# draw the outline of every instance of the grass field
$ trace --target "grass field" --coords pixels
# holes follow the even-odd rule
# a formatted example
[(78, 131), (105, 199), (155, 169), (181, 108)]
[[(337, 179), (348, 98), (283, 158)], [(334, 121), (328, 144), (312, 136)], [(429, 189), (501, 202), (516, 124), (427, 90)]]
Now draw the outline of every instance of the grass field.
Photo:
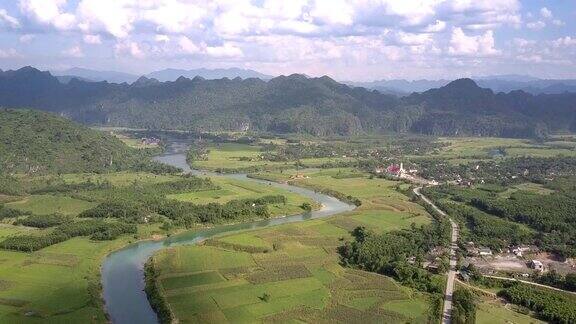
[[(338, 178), (345, 170), (307, 171), (308, 179), (298, 180), (299, 184), (309, 186), (327, 186), (334, 190), (359, 197), (363, 203), (357, 210), (330, 218), (313, 220), (224, 236), (215, 240), (230, 244), (225, 249), (215, 244), (177, 247), (162, 251), (154, 256), (153, 261), (159, 276), (160, 285), (176, 317), (182, 322), (236, 323), (275, 322), (382, 322), (388, 323), (409, 322), (422, 323), (426, 321), (430, 305), (427, 296), (401, 286), (386, 276), (341, 267), (336, 249), (346, 240), (351, 238), (349, 231), (358, 226), (364, 226), (375, 231), (386, 231), (409, 227), (411, 223), (422, 224), (429, 222), (430, 218), (421, 207), (408, 201), (407, 197), (394, 190), (395, 182), (379, 179), (370, 179), (364, 175), (353, 178)], [(269, 252), (247, 253), (245, 248), (234, 250), (236, 246), (268, 248)], [(291, 173), (266, 174), (279, 179), (288, 179)]]
[(196, 204), (223, 203), (237, 199), (256, 198), (268, 195), (284, 195), (287, 199), (287, 204), (274, 204), (268, 206), (271, 215), (275, 216), (295, 214), (303, 212), (301, 205), (306, 202), (314, 205), (313, 201), (300, 195), (293, 193), (271, 186), (250, 181), (233, 179), (219, 176), (209, 177), (220, 189), (195, 192), (191, 192), (169, 195), (168, 198), (184, 201), (188, 201)]
[[(160, 224), (138, 225), (138, 234), (124, 236), (116, 240), (96, 242), (84, 237), (77, 237), (61, 243), (50, 246), (33, 253), (26, 253), (0, 250), (0, 323), (101, 323), (106, 322), (100, 299), (100, 264), (107, 253), (137, 239), (148, 238), (154, 235), (167, 233), (159, 228)], [(217, 184), (222, 187), (221, 191), (228, 191), (227, 196), (213, 192), (194, 193), (199, 197), (188, 196), (195, 203), (224, 202), (231, 199), (252, 198), (274, 194), (285, 194), (288, 199), (288, 205), (270, 206), (273, 214), (302, 212), (300, 205), (308, 200), (298, 195), (268, 186), (242, 180), (231, 180), (220, 177), (214, 177)], [(58, 194), (60, 195), (31, 195), (15, 202), (7, 203), (9, 207), (28, 211), (41, 215), (57, 212), (69, 215), (74, 215), (97, 204)], [(177, 176), (159, 176), (147, 173), (133, 173), (121, 172), (108, 174), (69, 174), (59, 176), (69, 183), (83, 182), (89, 180), (96, 182), (105, 180), (116, 186), (126, 186), (135, 183), (156, 183), (176, 180)], [(220, 274), (207, 272), (183, 279), (174, 279), (173, 285), (192, 286), (210, 282), (214, 283), (225, 280)], [(40, 230), (8, 224), (7, 219), (5, 223), (0, 224), (0, 239), (21, 234), (41, 234), (52, 229)], [(239, 236), (238, 240), (233, 240), (228, 243), (257, 245), (266, 243), (253, 238)], [(229, 262), (235, 265), (242, 265), (242, 258), (236, 256), (232, 253), (212, 262)], [(27, 181), (36, 181), (39, 179), (23, 179)], [(216, 198), (217, 194), (226, 198), (220, 199)]]
[(8, 207), (25, 211), (40, 215), (46, 215), (56, 213), (67, 215), (76, 215), (83, 211), (97, 205), (94, 203), (65, 196), (43, 195), (33, 195), (26, 197), (22, 200), (6, 204)]
[[(79, 323), (102, 322), (106, 321), (99, 302), (99, 265), (102, 258), (109, 251), (127, 243), (127, 238), (114, 241), (100, 242), (92, 242), (85, 238), (75, 238), (33, 253), (25, 253), (0, 250), (0, 323)], [(11, 234), (16, 234), (19, 230), (15, 228)]]
[(449, 145), (440, 150), (439, 154), (433, 156), (452, 160), (452, 163), (458, 163), (467, 162), (471, 160), (488, 159), (492, 158), (491, 151), (496, 149), (503, 148), (507, 157), (519, 157), (523, 156), (544, 157), (567, 156), (576, 156), (576, 150), (573, 145), (567, 144), (560, 147), (557, 142), (535, 143), (529, 140), (523, 139), (477, 137), (467, 138), (443, 138), (439, 140)]
[[(255, 167), (272, 170), (282, 168), (295, 168), (295, 162), (273, 162), (260, 159), (262, 153), (259, 146), (234, 143), (224, 143), (208, 147), (210, 151), (206, 161), (194, 161), (193, 166), (198, 168), (207, 170), (228, 169), (243, 169)], [(307, 166), (312, 167), (318, 166), (330, 162), (349, 161), (351, 158), (310, 158), (299, 161)]]
[(520, 313), (510, 309), (499, 301), (483, 301), (478, 306), (476, 317), (476, 324), (498, 324), (500, 323), (505, 324), (511, 323), (518, 324), (546, 323), (528, 315)]

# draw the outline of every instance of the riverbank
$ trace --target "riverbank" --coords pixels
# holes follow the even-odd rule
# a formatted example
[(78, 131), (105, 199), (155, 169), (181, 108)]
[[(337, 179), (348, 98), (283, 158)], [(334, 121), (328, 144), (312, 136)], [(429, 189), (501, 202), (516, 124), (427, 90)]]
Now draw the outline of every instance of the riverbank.
[[(396, 190), (397, 182), (380, 179), (372, 179), (366, 174), (358, 174), (353, 178), (341, 177), (341, 170), (303, 170), (307, 178), (293, 181), (296, 186), (313, 185), (317, 190), (323, 186), (361, 200), (361, 206), (348, 212), (317, 219), (224, 235), (210, 240), (215, 243), (191, 246), (174, 246), (155, 253), (152, 259), (155, 266), (156, 285), (164, 295), (176, 319), (181, 322), (268, 321), (284, 321), (295, 320), (307, 322), (368, 320), (380, 322), (426, 321), (431, 301), (427, 295), (402, 286), (387, 277), (341, 266), (337, 249), (347, 240), (351, 240), (350, 231), (360, 225), (377, 232), (408, 228), (413, 224), (429, 223), (430, 218), (424, 209)], [(282, 174), (282, 179), (290, 178), (292, 173)]]

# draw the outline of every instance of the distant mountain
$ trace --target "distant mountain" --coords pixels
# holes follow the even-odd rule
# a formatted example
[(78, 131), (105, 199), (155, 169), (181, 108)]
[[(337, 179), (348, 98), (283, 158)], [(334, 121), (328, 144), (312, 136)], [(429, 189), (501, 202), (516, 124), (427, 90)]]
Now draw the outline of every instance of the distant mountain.
[(145, 76), (156, 79), (162, 82), (169, 81), (174, 81), (182, 76), (191, 79), (195, 77), (201, 77), (209, 80), (226, 78), (233, 79), (238, 77), (242, 79), (253, 78), (258, 78), (263, 80), (267, 80), (273, 78), (272, 76), (263, 74), (253, 70), (236, 68), (220, 69), (206, 69), (203, 68), (199, 69), (188, 70), (176, 69), (166, 69), (150, 73)]
[(41, 174), (47, 172), (92, 172), (115, 171), (129, 168), (142, 162), (142, 153), (127, 146), (114, 136), (90, 129), (66, 119), (48, 113), (31, 110), (14, 110), (0, 109), (0, 173), (36, 173)]
[(101, 81), (106, 81), (112, 83), (131, 83), (137, 80), (139, 76), (131, 74), (122, 72), (110, 71), (101, 71), (93, 70), (82, 68), (75, 67), (66, 70), (60, 71), (51, 71), (52, 74), (56, 76), (79, 77), (79, 79), (82, 79), (100, 82)]
[[(556, 80), (552, 79), (548, 80), (535, 78), (535, 77), (520, 75), (497, 75), (493, 76), (472, 77), (476, 81), (479, 86), (493, 90), (495, 92), (509, 92), (517, 90), (521, 90), (533, 94), (556, 94), (566, 92), (571, 92), (576, 93), (576, 80)], [(440, 80), (419, 80), (409, 81), (401, 79), (395, 79), (391, 80), (385, 80), (369, 82), (344, 82), (354, 86), (359, 86), (384, 92), (393, 93), (400, 95), (415, 92), (422, 92), (447, 85), (451, 81), (442, 79)]]
[(94, 80), (86, 79), (88, 78), (83, 78), (78, 76), (64, 75), (58, 75), (60, 76), (56, 76), (56, 77), (60, 82), (65, 84), (69, 83), (72, 79), (76, 79), (87, 82), (94, 82)]
[(499, 75), (477, 76), (471, 78), (476, 81), (483, 80), (497, 80), (501, 81), (520, 82), (528, 82), (541, 80), (541, 79), (531, 76), (526, 75), (510, 74), (507, 74), (503, 75)]
[(422, 92), (430, 89), (444, 86), (450, 82), (449, 80), (418, 80), (410, 81), (402, 79), (394, 79), (390, 80), (384, 80), (369, 82), (344, 82), (353, 86), (364, 87), (370, 89), (378, 90), (384, 92), (389, 92), (401, 94), (409, 94), (413, 92)]
[(155, 129), (173, 129), (203, 131), (233, 131), (252, 130), (282, 133), (306, 133), (321, 136), (392, 132), (410, 132), (443, 136), (479, 136), (540, 137), (550, 132), (576, 131), (576, 94), (533, 95), (522, 91), (495, 94), (492, 90), (479, 87), (472, 79), (459, 79), (438, 88), (400, 98), (373, 90), (341, 84), (328, 77), (312, 78), (297, 74), (272, 78), (268, 81), (252, 78), (242, 80), (242, 78), (209, 80), (199, 77), (192, 79), (181, 77), (170, 83), (143, 77), (132, 84), (111, 84), (103, 82), (86, 82), (74, 79), (67, 84), (62, 84), (48, 73), (28, 67), (19, 70), (0, 73), (0, 107), (29, 107), (56, 112), (83, 123)]

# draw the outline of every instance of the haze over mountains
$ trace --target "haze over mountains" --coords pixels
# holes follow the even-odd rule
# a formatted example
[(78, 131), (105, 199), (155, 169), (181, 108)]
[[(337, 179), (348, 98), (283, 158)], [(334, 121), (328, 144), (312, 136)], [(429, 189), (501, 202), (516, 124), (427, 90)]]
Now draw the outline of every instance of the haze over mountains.
[(550, 132), (576, 131), (576, 94), (534, 95), (521, 91), (495, 94), (492, 90), (482, 88), (470, 79), (455, 80), (443, 87), (400, 98), (364, 88), (352, 87), (335, 81), (328, 77), (312, 78), (297, 74), (278, 77), (265, 81), (256, 78), (207, 80), (200, 78), (188, 79), (183, 76), (172, 82), (163, 82), (143, 77), (130, 85), (101, 82), (87, 82), (75, 79), (64, 85), (51, 74), (29, 67), (0, 73), (0, 106), (14, 108), (28, 107), (57, 113), (84, 123), (154, 129), (173, 129), (203, 131), (244, 130), (251, 129), (261, 131), (307, 133), (320, 136), (337, 134), (342, 135), (369, 133), (407, 132), (447, 136), (462, 135), (520, 137), (538, 137)]
[[(243, 79), (250, 78), (259, 78), (265, 80), (271, 79), (273, 76), (266, 75), (253, 70), (236, 68), (220, 69), (194, 69), (190, 70), (178, 69), (173, 69), (169, 68), (144, 75), (148, 78), (153, 78), (163, 82), (168, 81), (174, 81), (181, 76), (191, 79), (198, 76), (207, 79), (215, 79), (228, 78), (232, 79), (238, 77)], [(94, 82), (106, 81), (112, 83), (134, 83), (140, 76), (140, 75), (111, 71), (100, 71), (81, 68), (73, 68), (61, 71), (51, 71), (53, 75), (58, 76), (60, 80), (66, 83), (74, 76), (86, 81), (96, 81)]]
[[(480, 87), (492, 89), (495, 92), (510, 92), (516, 90), (522, 90), (529, 93), (536, 94), (557, 94), (567, 92), (576, 92), (576, 80), (566, 79), (541, 79), (528, 76), (516, 75), (495, 75), (497, 76), (471, 77)], [(447, 85), (451, 80), (444, 79), (436, 80), (418, 80), (410, 81), (402, 79), (393, 79), (391, 80), (385, 80), (369, 82), (345, 82), (351, 85), (364, 87), (390, 93), (394, 93), (400, 95), (406, 95), (415, 92), (421, 92)]]
[[(524, 75), (496, 75), (492, 76), (471, 77), (480, 87), (491, 89), (495, 92), (508, 92), (516, 90), (521, 90), (533, 94), (558, 94), (566, 92), (576, 92), (576, 80), (566, 79), (541, 79)], [(242, 79), (257, 78), (264, 80), (272, 79), (274, 77), (253, 70), (236, 68), (218, 69), (193, 69), (189, 70), (168, 68), (143, 75), (148, 78), (163, 82), (176, 80), (181, 76), (191, 79), (198, 77), (210, 80), (225, 78), (233, 79), (238, 77)], [(343, 83), (353, 86), (377, 90), (383, 93), (399, 96), (404, 96), (414, 92), (422, 92), (447, 85), (451, 80), (446, 79), (434, 80), (419, 80), (392, 79), (368, 82), (361, 82), (343, 81)], [(92, 81), (97, 82), (106, 81), (110, 83), (132, 83), (138, 80), (139, 75), (113, 71), (100, 71), (74, 67), (70, 69), (50, 72), (62, 82), (67, 83), (74, 77), (84, 81)]]

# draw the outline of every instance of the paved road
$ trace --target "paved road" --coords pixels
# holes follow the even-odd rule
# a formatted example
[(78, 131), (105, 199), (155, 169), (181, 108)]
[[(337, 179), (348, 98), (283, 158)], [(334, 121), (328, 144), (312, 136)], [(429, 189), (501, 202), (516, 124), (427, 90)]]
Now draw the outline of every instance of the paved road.
[(456, 258), (456, 251), (458, 248), (457, 244), (459, 233), (458, 225), (445, 213), (441, 210), (431, 201), (420, 192), (421, 187), (414, 188), (414, 193), (420, 197), (435, 210), (441, 215), (448, 218), (452, 226), (450, 249), (450, 267), (448, 273), (448, 278), (445, 291), (442, 322), (444, 324), (451, 324), (452, 306), (452, 302), (456, 272), (457, 259)]

